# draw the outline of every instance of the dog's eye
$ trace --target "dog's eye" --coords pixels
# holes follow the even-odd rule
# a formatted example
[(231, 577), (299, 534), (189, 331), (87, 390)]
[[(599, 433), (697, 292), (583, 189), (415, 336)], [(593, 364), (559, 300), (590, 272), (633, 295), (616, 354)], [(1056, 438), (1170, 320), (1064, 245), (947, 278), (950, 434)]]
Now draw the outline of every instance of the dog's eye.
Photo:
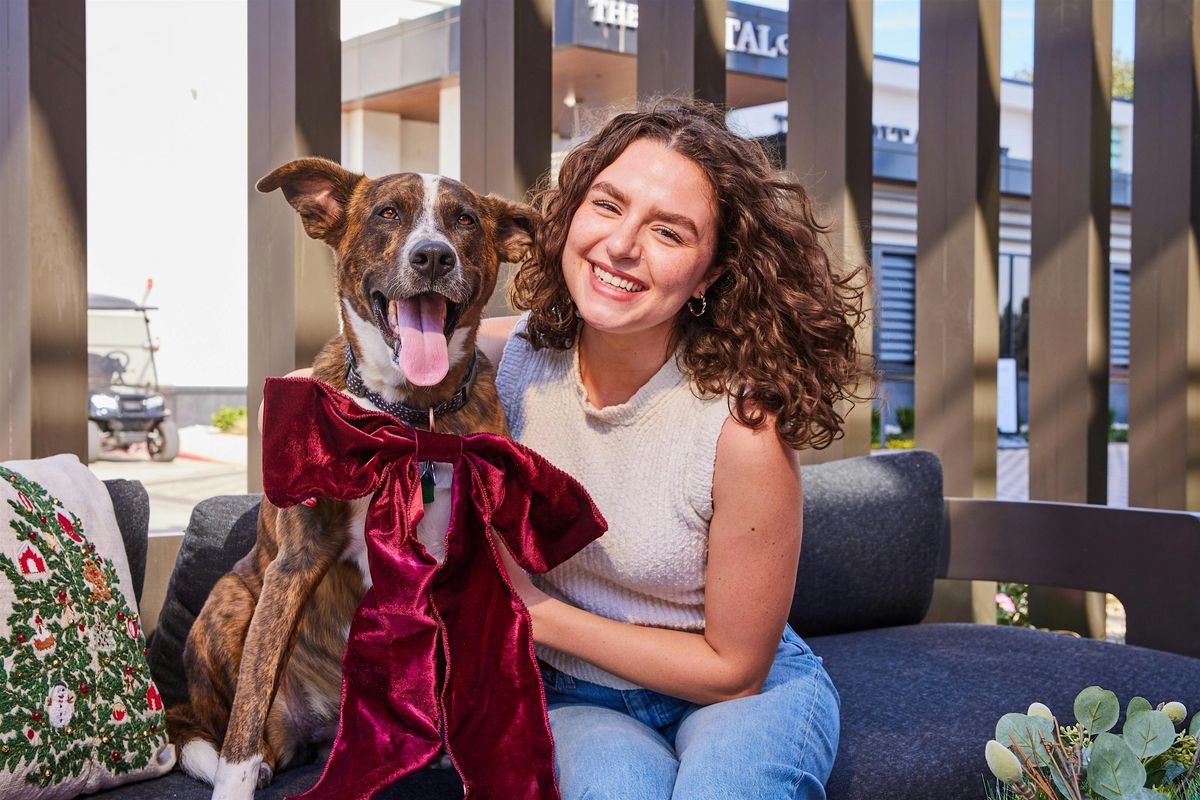
[(457, 225), (465, 227), (476, 224), (475, 218), (469, 214), (463, 213), (457, 219)]
[(386, 207), (378, 212), (378, 216), (388, 220), (395, 220), (399, 218), (399, 213), (394, 207)]

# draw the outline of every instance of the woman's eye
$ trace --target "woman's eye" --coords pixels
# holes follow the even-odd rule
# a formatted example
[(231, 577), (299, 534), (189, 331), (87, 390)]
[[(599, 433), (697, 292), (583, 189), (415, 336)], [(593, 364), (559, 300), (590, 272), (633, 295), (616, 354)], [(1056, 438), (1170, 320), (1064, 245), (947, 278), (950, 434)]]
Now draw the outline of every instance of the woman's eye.
[(456, 222), (459, 226), (468, 227), (476, 224), (476, 221), (474, 217), (465, 213), (460, 215), (459, 215)]
[(657, 230), (659, 234), (677, 243), (682, 243), (682, 238), (672, 230), (668, 228), (659, 228)]
[(388, 220), (395, 220), (399, 218), (398, 211), (392, 207), (386, 207), (378, 212), (378, 216)]
[(594, 205), (612, 213), (617, 213), (618, 211), (617, 207), (611, 202), (603, 200), (593, 200)]

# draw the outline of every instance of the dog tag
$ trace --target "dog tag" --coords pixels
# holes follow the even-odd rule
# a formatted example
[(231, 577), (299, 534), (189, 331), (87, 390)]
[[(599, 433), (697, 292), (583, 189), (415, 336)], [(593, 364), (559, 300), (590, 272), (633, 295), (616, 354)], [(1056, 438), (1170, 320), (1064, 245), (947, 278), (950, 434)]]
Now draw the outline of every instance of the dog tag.
[(421, 476), (422, 498), (423, 504), (428, 505), (434, 501), (435, 493), (434, 465), (433, 462), (421, 462)]

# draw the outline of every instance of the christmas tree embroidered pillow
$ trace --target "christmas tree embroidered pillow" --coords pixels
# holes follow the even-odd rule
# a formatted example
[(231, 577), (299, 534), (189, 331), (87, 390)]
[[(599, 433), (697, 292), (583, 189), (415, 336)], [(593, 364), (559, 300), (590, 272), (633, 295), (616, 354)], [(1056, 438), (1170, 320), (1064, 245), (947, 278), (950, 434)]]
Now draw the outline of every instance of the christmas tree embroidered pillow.
[(104, 486), (74, 455), (0, 464), (0, 798), (66, 798), (164, 774), (174, 766), (174, 749), (167, 744), (162, 700), (150, 675), (129, 570), (109, 495)]

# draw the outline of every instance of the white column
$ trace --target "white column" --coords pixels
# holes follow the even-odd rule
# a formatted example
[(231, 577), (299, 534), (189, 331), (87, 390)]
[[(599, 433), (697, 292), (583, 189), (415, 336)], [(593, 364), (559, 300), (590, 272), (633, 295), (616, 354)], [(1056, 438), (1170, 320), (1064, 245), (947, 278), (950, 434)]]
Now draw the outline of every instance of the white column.
[(401, 117), (396, 114), (359, 109), (342, 113), (342, 153), (343, 165), (348, 169), (374, 177), (403, 171), (402, 158), (402, 132)]
[(456, 85), (441, 89), (439, 100), (439, 115), (438, 148), (439, 160), (438, 173), (456, 179), (461, 179), (460, 108), (460, 87)]

